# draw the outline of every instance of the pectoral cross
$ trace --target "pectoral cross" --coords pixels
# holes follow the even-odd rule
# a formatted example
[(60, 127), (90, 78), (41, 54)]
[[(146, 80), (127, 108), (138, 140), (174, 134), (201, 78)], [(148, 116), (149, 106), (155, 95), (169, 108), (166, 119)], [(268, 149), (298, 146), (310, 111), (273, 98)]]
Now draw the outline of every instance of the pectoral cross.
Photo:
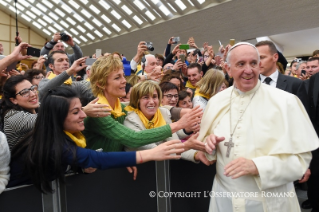
[(232, 135), (229, 140), (229, 142), (225, 142), (224, 145), (224, 146), (228, 146), (227, 147), (226, 157), (229, 157), (230, 153), (232, 147), (234, 147), (234, 143), (232, 141)]

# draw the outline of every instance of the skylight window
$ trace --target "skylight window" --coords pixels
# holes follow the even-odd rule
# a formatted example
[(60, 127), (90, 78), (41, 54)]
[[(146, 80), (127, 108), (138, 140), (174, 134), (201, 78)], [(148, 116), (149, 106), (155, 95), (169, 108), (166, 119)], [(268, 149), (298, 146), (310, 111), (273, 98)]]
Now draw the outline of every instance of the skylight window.
[(97, 26), (101, 27), (100, 26), (103, 24), (95, 18), (92, 20)]
[(60, 23), (61, 24), (66, 28), (69, 28), (69, 25), (65, 22), (61, 20)]
[(25, 1), (24, 0), (23, 4), (26, 8), (27, 7), (31, 5), (27, 2)]
[(112, 9), (111, 14), (118, 19), (122, 18), (121, 17), (114, 9), (113, 11)]
[(43, 15), (43, 19), (47, 21), (48, 23), (52, 23), (54, 21), (52, 19), (45, 15)]
[(76, 38), (73, 38), (74, 41), (78, 44), (82, 43)]
[(140, 18), (135, 15), (133, 18), (140, 26), (143, 22)]
[(80, 22), (83, 22), (84, 19), (80, 16), (77, 14), (75, 14), (73, 15), (75, 19), (76, 19)]
[(34, 0), (28, 0), (29, 2), (34, 3)]
[(140, 10), (142, 10), (146, 7), (143, 5), (144, 4), (139, 1), (139, 0), (135, 0), (134, 3)]
[(158, 0), (152, 0), (153, 3), (156, 4), (160, 1)]
[(90, 5), (89, 7), (91, 10), (97, 14), (101, 13), (99, 12), (101, 11), (94, 6), (95, 5)]
[(68, 46), (66, 43), (62, 42), (66, 49)]
[(56, 33), (57, 31), (57, 30), (50, 26), (48, 26), (48, 28), (51, 32)]
[(46, 7), (39, 3), (37, 3), (36, 6), (44, 12), (48, 11), (47, 10)]
[(44, 26), (47, 26), (47, 23), (41, 19), (38, 19), (37, 21)]
[(204, 0), (196, 0), (201, 4), (205, 2), (205, 0)]
[(80, 38), (85, 42), (89, 41), (85, 38), (85, 37), (81, 35)]
[(106, 33), (110, 35), (112, 32), (108, 29), (105, 27), (103, 29)]
[(59, 18), (59, 17), (53, 13), (51, 12), (50, 11), (49, 16), (51, 16), (53, 19), (58, 20)]
[(112, 26), (115, 30), (119, 32), (120, 31), (122, 30), (115, 24), (112, 24)]
[(59, 25), (57, 24), (52, 25), (57, 28), (57, 29), (61, 31), (62, 30), (64, 29)]
[(99, 2), (100, 5), (104, 7), (104, 9), (108, 10), (110, 7), (105, 1), (101, 0)]
[(98, 30), (95, 30), (94, 33), (100, 37), (103, 37), (103, 33), (102, 35)]
[[(9, 5), (9, 9), (15, 13), (16, 11), (14, 7), (10, 6)], [(20, 14), (20, 11), (17, 11), (18, 14)]]
[(31, 18), (36, 19), (36, 15), (35, 15), (29, 11), (26, 11), (26, 14), (31, 17)]
[(118, 0), (113, 0), (113, 3), (114, 1), (117, 5), (122, 1)]
[(127, 28), (131, 28), (131, 24), (130, 24), (125, 20), (122, 21), (122, 22)]
[(68, 5), (64, 4), (61, 6), (66, 12), (71, 13), (72, 11), (72, 10)]
[(145, 14), (153, 21), (155, 18), (155, 16), (149, 11), (148, 10)]
[(102, 19), (108, 23), (112, 22), (111, 21), (108, 17), (103, 14), (101, 17), (102, 17)]
[(57, 13), (62, 17), (66, 16), (65, 15), (65, 13), (64, 13), (60, 10), (57, 8), (55, 10), (56, 14)]
[(72, 0), (70, 0), (69, 3), (69, 4), (73, 6), (74, 8), (79, 9), (80, 6), (75, 2)]
[(5, 1), (0, 1), (1, 4), (5, 6), (7, 6), (7, 3), (3, 2)]
[(86, 30), (82, 27), (79, 25), (78, 24), (77, 28), (84, 33)]
[(43, 27), (41, 25), (36, 22), (31, 23), (37, 27), (37, 28), (41, 29)]
[(82, 0), (80, 1), (84, 4), (87, 4), (89, 2), (86, 0)]
[(195, 5), (190, 1), (192, 0), (188, 0), (189, 3), (193, 6)]
[(73, 34), (78, 35), (79, 34), (75, 29), (71, 28), (70, 30)]
[(35, 7), (31, 7), (31, 9), (34, 13), (38, 15), (42, 14), (42, 12), (36, 8)]
[[(181, 10), (185, 10), (186, 9), (186, 5), (180, 0), (175, 0), (175, 3), (179, 6)], [(176, 12), (176, 11), (175, 10), (175, 12)]]
[(47, 30), (45, 29), (41, 30), (47, 34), (47, 35), (51, 35), (51, 33)]
[(154, 8), (153, 10), (158, 16), (162, 18), (162, 17)]
[(164, 5), (162, 5), (158, 8), (167, 16), (171, 13), (170, 12)]
[(31, 18), (27, 16), (24, 14), (21, 15), (22, 17), (23, 18), (29, 22), (31, 21)]
[(132, 13), (132, 11), (125, 5), (124, 4), (121, 8), (129, 15), (133, 14)]
[(16, 4), (17, 8), (18, 9), (22, 11), (25, 9), (24, 7), (19, 4)]
[(86, 22), (83, 24), (91, 30), (94, 28), (93, 26)]
[(147, 1), (145, 0), (144, 1), (144, 3), (150, 7), (151, 7)]
[[(175, 8), (169, 3), (167, 3), (171, 9), (175, 12), (177, 12)], [(185, 8), (186, 8), (186, 7), (185, 6)]]
[(69, 18), (66, 18), (67, 21), (73, 25), (77, 24), (76, 23), (74, 20), (68, 17)]
[(51, 8), (53, 7), (53, 3), (52, 5), (50, 2), (46, 0), (42, 0), (42, 1), (44, 4), (45, 5)]
[(95, 39), (95, 37), (89, 33), (86, 34), (86, 35), (93, 40)]
[(87, 17), (90, 18), (91, 16), (91, 14), (87, 11), (84, 9), (82, 9), (81, 12), (82, 13)]

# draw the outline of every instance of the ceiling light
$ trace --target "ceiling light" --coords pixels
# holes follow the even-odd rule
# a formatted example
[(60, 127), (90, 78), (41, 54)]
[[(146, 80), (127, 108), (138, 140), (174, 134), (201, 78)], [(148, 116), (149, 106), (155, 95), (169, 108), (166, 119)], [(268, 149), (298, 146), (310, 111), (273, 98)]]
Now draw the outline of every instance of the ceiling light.
[(130, 24), (125, 20), (122, 21), (122, 22), (127, 28), (131, 28), (131, 24)]
[(34, 13), (38, 15), (42, 14), (42, 12), (36, 8), (35, 7), (31, 7), (31, 9)]
[[(14, 7), (10, 6), (9, 5), (9, 9), (15, 13), (16, 11)], [(20, 13), (18, 10), (18, 15)]]
[(70, 13), (73, 11), (68, 5), (64, 4), (60, 6), (67, 12)]
[(104, 8), (104, 9), (108, 10), (110, 7), (105, 1), (101, 0), (99, 2), (100, 6), (101, 4)]
[(145, 3), (150, 7), (151, 7), (149, 3), (145, 0), (144, 0), (144, 4)]
[(118, 19), (122, 18), (121, 17), (114, 9), (113, 11), (112, 9), (111, 14)]
[(91, 30), (94, 28), (94, 27), (87, 22), (86, 22), (83, 24)]
[(95, 39), (95, 37), (89, 33), (85, 34), (93, 40)]
[(115, 24), (112, 24), (112, 26), (115, 30), (119, 32), (120, 31), (122, 30)]
[(196, 0), (201, 4), (205, 2), (205, 0), (204, 0)]
[(31, 18), (36, 19), (36, 15), (35, 15), (29, 11), (26, 11), (26, 14), (31, 17)]
[(21, 15), (22, 17), (23, 18), (29, 22), (31, 21), (31, 18), (30, 18), (24, 14)]
[(59, 18), (59, 17), (53, 13), (51, 12), (50, 11), (49, 16), (51, 16), (53, 19), (58, 20)]
[(5, 6), (7, 6), (7, 3), (3, 2), (5, 1), (0, 1), (1, 4)]
[(71, 38), (78, 44), (82, 43), (76, 38)]
[[(167, 3), (171, 9), (175, 12), (177, 12), (175, 8), (169, 3)], [(187, 7), (185, 6), (184, 4), (185, 8)]]
[(74, 20), (68, 17), (68, 18), (65, 19), (73, 25), (77, 24), (76, 23)]
[(99, 31), (95, 30), (94, 33), (98, 35), (99, 37), (103, 37), (103, 33), (102, 35)]
[(47, 21), (48, 23), (52, 23), (54, 21), (52, 19), (45, 15), (43, 15), (43, 19)]
[(37, 27), (37, 28), (41, 29), (43, 27), (41, 25), (35, 22), (31, 23)]
[(103, 29), (106, 33), (110, 35), (112, 32), (108, 29), (105, 27)]
[(44, 12), (48, 11), (47, 10), (47, 8), (41, 4), (39, 3), (37, 3), (36, 6)]
[(102, 19), (108, 23), (112, 22), (111, 21), (108, 17), (103, 14), (101, 17), (102, 17)]
[(133, 18), (140, 26), (143, 22), (140, 18), (135, 15)]
[(37, 19), (38, 22), (44, 26), (47, 26), (47, 23), (41, 19)]
[(22, 11), (25, 9), (24, 7), (19, 4), (16, 4), (17, 8), (18, 9)]
[(146, 7), (142, 4), (144, 3), (141, 3), (139, 0), (135, 0), (133, 3), (141, 10), (142, 10)]
[(170, 12), (164, 5), (162, 5), (158, 8), (167, 16), (171, 13)]
[(61, 20), (60, 23), (60, 25), (61, 23), (64, 27), (69, 28), (69, 25), (65, 22)]
[(55, 24), (52, 25), (55, 26), (58, 30), (62, 31), (63, 29), (61, 26), (55, 23)]
[(50, 3), (50, 2), (46, 0), (42, 0), (42, 1), (44, 4), (45, 5), (50, 7), (51, 9), (53, 6), (54, 5)]
[(125, 5), (124, 4), (121, 8), (129, 15), (133, 14), (132, 13), (132, 11)]
[(66, 14), (62, 12), (62, 11), (57, 8), (55, 10), (56, 14), (57, 12), (60, 16), (64, 17), (65, 15)]
[(46, 34), (50, 36), (51, 34), (48, 30), (44, 29), (42, 31), (46, 33)]
[(162, 18), (162, 17), (154, 8), (153, 10), (158, 16)]
[(145, 14), (153, 21), (155, 18), (155, 16), (149, 11), (148, 10)]
[(185, 10), (186, 9), (186, 5), (180, 0), (175, 0), (175, 3), (179, 6), (181, 10)]
[(117, 5), (122, 1), (118, 0), (113, 0), (113, 3), (114, 1)]
[(82, 13), (87, 17), (90, 18), (91, 16), (91, 14), (87, 11), (84, 9), (82, 9), (81, 12)]
[(101, 27), (100, 26), (103, 24), (95, 18), (92, 20), (97, 26)]
[(27, 2), (25, 1), (24, 0), (23, 4), (26, 8), (27, 7), (31, 5)]
[(70, 0), (69, 3), (71, 5), (77, 9), (79, 9), (80, 6), (75, 2), (72, 0)]
[(101, 11), (97, 9), (94, 5), (90, 5), (89, 8), (97, 14), (101, 13), (99, 12)]
[(79, 33), (75, 30), (72, 28), (70, 30), (73, 34), (78, 35)]
[(89, 2), (86, 0), (81, 0), (82, 3), (87, 4)]
[(82, 27), (79, 25), (78, 24), (77, 28), (84, 33), (86, 30)]
[(188, 0), (189, 3), (193, 6), (195, 5), (190, 1), (192, 0)]
[(62, 42), (66, 49), (68, 46), (65, 42), (64, 42)]
[(34, 3), (34, 0), (28, 0), (29, 2)]
[(85, 38), (85, 37), (81, 35), (80, 38), (85, 42), (89, 41)]
[(74, 15), (73, 13), (74, 18), (78, 20), (80, 22), (82, 22), (84, 19), (82, 17), (75, 13)]
[(50, 26), (48, 26), (48, 28), (51, 32), (56, 33), (57, 33), (57, 30)]
[(152, 0), (153, 3), (156, 4), (160, 1), (158, 0)]

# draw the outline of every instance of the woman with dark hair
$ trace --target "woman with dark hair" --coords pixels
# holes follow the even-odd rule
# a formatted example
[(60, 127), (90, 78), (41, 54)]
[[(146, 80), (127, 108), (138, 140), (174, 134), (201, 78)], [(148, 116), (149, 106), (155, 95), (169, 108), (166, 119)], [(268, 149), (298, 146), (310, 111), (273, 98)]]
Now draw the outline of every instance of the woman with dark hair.
[(191, 109), (193, 108), (193, 104), (191, 98), (191, 94), (184, 90), (183, 91), (179, 91), (178, 96), (179, 94), (179, 98), (177, 106), (183, 108), (187, 108)]
[(171, 72), (166, 74), (165, 74), (162, 79), (161, 82), (170, 82), (174, 84), (178, 87), (179, 91), (184, 90), (184, 87), (183, 82), (180, 76), (180, 72)]
[(38, 94), (36, 85), (32, 85), (23, 75), (18, 75), (9, 78), (6, 82), (3, 87), (3, 97), (1, 105), (2, 111), (2, 120), (4, 124), (4, 132), (7, 137), (7, 139), (10, 149), (11, 150), (21, 138), (25, 136), (28, 132), (32, 130), (37, 117), (36, 110), (39, 106)]
[(177, 140), (161, 145), (156, 148), (149, 150), (134, 152), (116, 152), (108, 153), (85, 149), (86, 143), (85, 136), (80, 132), (84, 130), (84, 119), (86, 116), (81, 107), (81, 102), (75, 91), (66, 87), (57, 87), (56, 89), (50, 90), (43, 99), (36, 123), (33, 131), (26, 136), (23, 140), (16, 145), (12, 152), (11, 171), (11, 178), (8, 187), (24, 184), (32, 183), (43, 193), (52, 192), (50, 181), (57, 179), (64, 181), (64, 175), (68, 166), (79, 167), (84, 169), (90, 167), (102, 169), (131, 166), (153, 160), (179, 159), (181, 156), (173, 154), (184, 152), (183, 145)]
[(172, 106), (175, 107), (177, 106), (178, 100), (179, 99), (178, 92), (179, 91), (177, 86), (174, 84), (170, 82), (163, 82), (158, 86), (160, 86), (162, 93), (162, 99), (161, 104), (165, 106), (166, 105)]
[(36, 85), (38, 86), (41, 80), (45, 78), (45, 74), (46, 75), (44, 70), (36, 69), (30, 69), (26, 71), (24, 75), (25, 75), (26, 79), (30, 81), (32, 85)]

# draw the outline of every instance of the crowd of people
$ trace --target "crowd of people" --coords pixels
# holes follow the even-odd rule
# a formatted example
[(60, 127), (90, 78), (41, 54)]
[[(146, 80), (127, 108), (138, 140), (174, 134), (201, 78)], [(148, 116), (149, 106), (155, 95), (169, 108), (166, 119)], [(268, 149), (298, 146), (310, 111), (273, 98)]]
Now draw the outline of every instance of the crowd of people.
[[(133, 180), (137, 177), (137, 164), (153, 160), (183, 159), (195, 163), (201, 162), (208, 166), (216, 163), (216, 174), (212, 190), (217, 192), (250, 191), (294, 192), (294, 184), (308, 182), (308, 200), (301, 205), (305, 208), (313, 208), (313, 212), (319, 211), (318, 199), (319, 195), (319, 144), (318, 140), (319, 126), (318, 108), (319, 80), (319, 50), (314, 51), (313, 55), (306, 61), (297, 58), (287, 67), (287, 61), (271, 41), (262, 41), (254, 45), (243, 42), (215, 49), (205, 42), (201, 48), (197, 46), (193, 37), (188, 38), (186, 45), (174, 42), (174, 37), (169, 38), (164, 54), (151, 54), (152, 48), (142, 40), (137, 47), (137, 53), (128, 64), (121, 52), (95, 54), (84, 57), (80, 47), (74, 41), (70, 35), (67, 41), (61, 41), (61, 33), (55, 33), (51, 41), (47, 42), (41, 50), (41, 55), (25, 73), (18, 69), (7, 70), (11, 63), (31, 58), (24, 52), (30, 45), (21, 41), (10, 54), (0, 60), (1, 129), (0, 138), (0, 193), (7, 187), (33, 183), (43, 193), (52, 192), (50, 181), (57, 179), (64, 180), (65, 173), (70, 169), (76, 172), (92, 173), (97, 169), (125, 167), (133, 174)], [(230, 198), (211, 198), (210, 211), (232, 211), (236, 208), (241, 208), (247, 211), (300, 211), (298, 200), (294, 198), (278, 200), (274, 198), (235, 199)], [(66, 54), (63, 42), (72, 47), (74, 54)], [(85, 65), (88, 57), (95, 59), (93, 64)], [(129, 66), (130, 74), (124, 71)]]

